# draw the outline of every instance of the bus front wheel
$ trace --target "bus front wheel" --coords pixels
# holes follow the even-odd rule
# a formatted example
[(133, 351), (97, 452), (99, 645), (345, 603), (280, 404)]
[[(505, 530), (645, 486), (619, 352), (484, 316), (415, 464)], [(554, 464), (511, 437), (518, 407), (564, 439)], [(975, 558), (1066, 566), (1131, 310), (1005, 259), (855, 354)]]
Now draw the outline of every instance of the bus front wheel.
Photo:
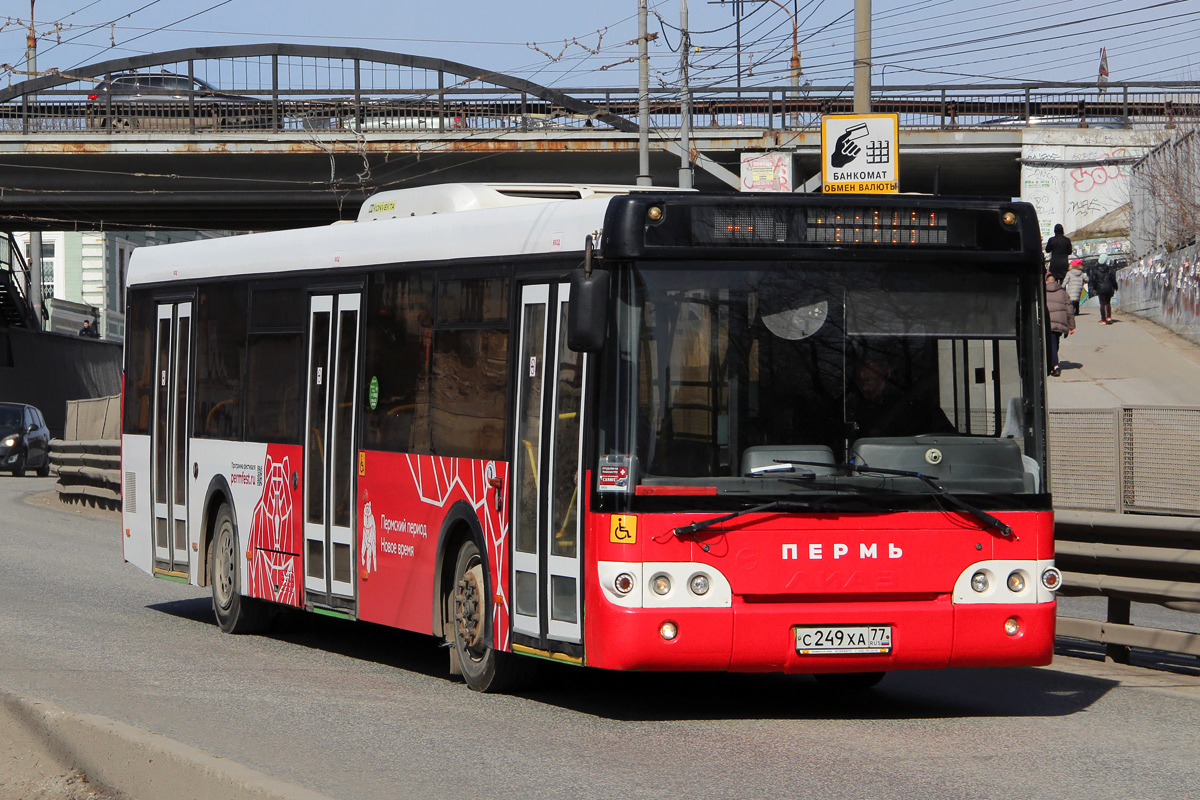
[(453, 616), (454, 645), (463, 678), (469, 687), (476, 691), (493, 693), (508, 691), (516, 687), (523, 667), (512, 654), (496, 651), (487, 640), (487, 621), (491, 612), (491, 603), (484, 575), (485, 566), (477, 545), (469, 539), (461, 547), (456, 560), (453, 596)]
[(215, 516), (213, 543), (209, 557), (213, 607), (218, 625), (223, 632), (236, 634), (255, 633), (265, 628), (270, 618), (270, 610), (263, 601), (243, 596), (240, 590), (239, 552), (237, 533), (229, 506), (223, 502)]

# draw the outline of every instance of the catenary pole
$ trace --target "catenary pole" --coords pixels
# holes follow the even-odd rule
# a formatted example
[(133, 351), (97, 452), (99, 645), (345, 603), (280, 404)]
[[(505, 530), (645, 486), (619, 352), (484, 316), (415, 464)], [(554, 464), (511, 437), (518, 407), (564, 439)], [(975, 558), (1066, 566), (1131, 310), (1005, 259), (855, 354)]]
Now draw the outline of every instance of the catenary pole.
[(688, 70), (690, 43), (688, 31), (688, 11), (687, 0), (681, 0), (680, 15), (681, 41), (680, 45), (681, 59), (680, 107), (681, 113), (680, 133), (681, 143), (681, 162), (678, 181), (679, 188), (688, 189), (693, 187), (690, 153), (690, 126), (691, 108)]
[[(43, 299), (42, 290), (42, 235), (40, 230), (31, 230), (29, 240), (29, 283), (26, 297), (32, 308), (37, 325), (41, 327)], [(36, 54), (37, 39), (34, 24), (34, 10), (35, 0), (30, 0), (30, 17), (27, 41), (27, 60), (26, 69), (30, 79), (37, 77)], [(36, 106), (36, 98), (30, 95), (26, 100), (27, 115), (25, 124), (28, 124)]]
[(649, 90), (647, 0), (639, 0), (638, 13), (639, 36), (638, 40), (639, 56), (639, 118), (638, 173), (636, 183), (640, 186), (652, 186), (649, 162)]
[(854, 78), (854, 113), (859, 114), (871, 113), (871, 0), (855, 0), (855, 13)]

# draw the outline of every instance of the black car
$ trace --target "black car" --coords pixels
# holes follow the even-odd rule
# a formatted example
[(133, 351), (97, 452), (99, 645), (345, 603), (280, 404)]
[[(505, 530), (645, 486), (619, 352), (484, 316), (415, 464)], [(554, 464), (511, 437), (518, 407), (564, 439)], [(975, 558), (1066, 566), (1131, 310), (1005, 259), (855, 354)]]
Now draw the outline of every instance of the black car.
[(99, 83), (88, 96), (87, 113), (89, 127), (97, 128), (169, 130), (190, 129), (193, 124), (198, 128), (262, 128), (270, 126), (272, 119), (272, 103), (261, 98), (225, 93), (205, 81), (183, 75), (164, 73), (123, 73)]
[(16, 478), (23, 476), (27, 468), (34, 468), (39, 476), (46, 477), (50, 472), (50, 461), (49, 450), (50, 434), (42, 414), (36, 407), (19, 403), (0, 403), (0, 470), (10, 470)]

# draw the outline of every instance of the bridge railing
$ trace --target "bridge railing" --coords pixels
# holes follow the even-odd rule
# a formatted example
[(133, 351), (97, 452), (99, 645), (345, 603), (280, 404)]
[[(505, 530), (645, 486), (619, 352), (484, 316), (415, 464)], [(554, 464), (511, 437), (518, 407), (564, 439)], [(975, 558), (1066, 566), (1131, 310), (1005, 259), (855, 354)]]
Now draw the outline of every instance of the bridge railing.
[(1200, 634), (1141, 627), (1131, 624), (1131, 602), (1151, 603), (1182, 611), (1200, 612), (1200, 485), (1200, 408), (1128, 406), (1108, 409), (1051, 411), (1050, 418), (1050, 473), (1056, 513), (1056, 561), (1064, 576), (1063, 594), (1078, 596), (1103, 596), (1108, 601), (1105, 621), (1059, 617), (1059, 634), (1104, 644), (1110, 658), (1127, 663), (1131, 646), (1200, 656)]
[[(223, 89), (219, 97), (192, 91), (170, 97), (150, 96), (122, 99), (96, 95), (96, 81), (82, 81), (0, 102), (0, 135), (67, 134), (120, 135), (133, 132), (197, 133), (297, 131), (375, 133), (449, 133), (486, 130), (529, 131), (606, 127), (596, 114), (578, 113), (525, 92), (468, 82), (441, 87), (409, 88), (350, 87), (297, 88), (271, 83), (251, 83), (245, 88)], [(902, 128), (923, 130), (998, 129), (1017, 127), (1104, 127), (1157, 126), (1200, 118), (1200, 87), (1113, 84), (1103, 93), (1095, 87), (968, 86), (950, 87), (885, 87), (874, 90), (872, 112), (898, 114)], [(691, 123), (697, 129), (815, 130), (823, 114), (853, 113), (853, 99), (844, 87), (774, 87), (746, 89), (715, 87), (693, 91)], [(562, 93), (629, 120), (638, 119), (638, 98), (636, 89), (567, 89)], [(651, 127), (677, 129), (682, 119), (678, 92), (661, 91), (650, 94)]]

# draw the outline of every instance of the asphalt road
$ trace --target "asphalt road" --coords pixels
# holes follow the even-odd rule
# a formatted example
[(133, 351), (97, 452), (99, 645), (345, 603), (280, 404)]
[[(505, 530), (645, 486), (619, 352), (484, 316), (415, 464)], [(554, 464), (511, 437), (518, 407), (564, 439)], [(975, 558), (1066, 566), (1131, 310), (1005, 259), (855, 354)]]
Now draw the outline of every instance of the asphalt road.
[(212, 622), (209, 597), (200, 589), (154, 579), (121, 562), (118, 522), (28, 503), (30, 496), (51, 489), (52, 479), (0, 477), (0, 687), (134, 725), (330, 796), (348, 798), (662, 798), (666, 797), (979, 798), (1171, 798), (1193, 796), (1200, 783), (1200, 678), (1069, 658), (1054, 667), (892, 674), (874, 692), (837, 697), (804, 676), (609, 674), (562, 666), (537, 691), (511, 697), (478, 695), (445, 677), (446, 654), (427, 638), (367, 625), (301, 615), (270, 636), (223, 636)]

